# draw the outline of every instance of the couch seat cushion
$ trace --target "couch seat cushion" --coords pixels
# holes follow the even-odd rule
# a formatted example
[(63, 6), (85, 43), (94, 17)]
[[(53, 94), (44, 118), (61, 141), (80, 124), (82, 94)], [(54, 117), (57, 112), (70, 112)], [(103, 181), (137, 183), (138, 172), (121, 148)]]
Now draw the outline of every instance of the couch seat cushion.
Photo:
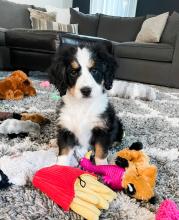
[(56, 49), (56, 41), (57, 31), (50, 31), (36, 30), (16, 29), (11, 29), (6, 32), (6, 45), (11, 48), (17, 48), (25, 50), (36, 51), (55, 51)]
[(169, 44), (165, 44), (159, 43), (161, 44), (153, 43), (141, 43), (129, 42), (121, 43), (113, 42), (114, 48), (114, 52), (115, 56), (124, 58), (141, 59), (145, 60), (158, 61), (171, 62), (173, 57), (174, 48), (170, 45)]
[(135, 40), (137, 35), (141, 28), (142, 24), (145, 19), (145, 17), (138, 17), (132, 18), (126, 17), (112, 16), (100, 14), (97, 36), (99, 37), (106, 38), (106, 39), (118, 42), (122, 42), (133, 41)]

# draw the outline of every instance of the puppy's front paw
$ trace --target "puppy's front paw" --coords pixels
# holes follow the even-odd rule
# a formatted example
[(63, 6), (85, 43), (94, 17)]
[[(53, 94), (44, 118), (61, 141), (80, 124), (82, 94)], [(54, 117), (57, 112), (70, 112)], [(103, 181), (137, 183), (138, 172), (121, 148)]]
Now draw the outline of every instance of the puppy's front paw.
[(70, 161), (68, 156), (66, 155), (62, 155), (58, 157), (57, 162), (58, 165), (67, 166), (71, 165), (70, 164)]
[(50, 146), (48, 147), (53, 147), (54, 148), (58, 147), (57, 140), (55, 137), (54, 139), (52, 139), (50, 140), (48, 145)]
[(108, 163), (107, 158), (103, 159), (102, 159), (95, 157), (95, 164), (98, 165), (108, 165)]

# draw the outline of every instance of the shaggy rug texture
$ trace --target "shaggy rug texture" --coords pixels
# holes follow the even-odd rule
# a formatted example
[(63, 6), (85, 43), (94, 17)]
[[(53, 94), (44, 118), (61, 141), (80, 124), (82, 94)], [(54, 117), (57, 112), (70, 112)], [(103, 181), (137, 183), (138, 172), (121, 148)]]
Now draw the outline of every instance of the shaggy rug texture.
[[(158, 176), (156, 186), (157, 203), (154, 206), (148, 203), (140, 202), (130, 198), (121, 192), (118, 195), (117, 199), (113, 202), (108, 210), (102, 213), (101, 219), (112, 220), (154, 220), (154, 214), (160, 203), (163, 199), (168, 198), (172, 199), (179, 204), (179, 126), (179, 90), (160, 87), (156, 87), (157, 91), (157, 99), (151, 102), (149, 101), (123, 99), (116, 97), (110, 97), (110, 100), (113, 104), (119, 117), (122, 119), (125, 127), (126, 135), (120, 147), (128, 146), (135, 141), (139, 141), (143, 142), (145, 150), (151, 158), (152, 162), (158, 167)], [(4, 136), (0, 135), (0, 156), (7, 155), (13, 155), (14, 153), (28, 151), (26, 150), (35, 151), (41, 149), (47, 149), (49, 140), (55, 137), (56, 106), (58, 101), (53, 98), (52, 92), (54, 92), (54, 88), (48, 89), (39, 87), (40, 81), (34, 79), (34, 84), (37, 90), (37, 96), (23, 99), (22, 101), (0, 101), (0, 111), (31, 112), (38, 112), (44, 114), (51, 120), (51, 124), (41, 128), (41, 134), (38, 139), (31, 139), (28, 137), (24, 139), (18, 138), (11, 140)], [(65, 213), (55, 204), (42, 193), (35, 189), (30, 185), (23, 187), (11, 186), (8, 190), (0, 191), (0, 219), (7, 220), (33, 220), (38, 219), (55, 220), (64, 219), (62, 220), (83, 219), (72, 211)]]

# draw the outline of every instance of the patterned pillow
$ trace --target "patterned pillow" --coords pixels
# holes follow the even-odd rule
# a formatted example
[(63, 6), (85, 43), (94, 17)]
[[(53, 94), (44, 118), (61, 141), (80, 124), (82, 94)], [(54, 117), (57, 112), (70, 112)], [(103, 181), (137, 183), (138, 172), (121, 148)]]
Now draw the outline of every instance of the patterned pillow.
[[(54, 21), (56, 20), (56, 16), (55, 13), (51, 12), (45, 12), (38, 10), (30, 8), (28, 8), (28, 9), (30, 13), (30, 19), (32, 24), (32, 19), (43, 19), (49, 21)], [(32, 26), (33, 28), (33, 25)]]
[(78, 24), (63, 24), (56, 22), (50, 21), (43, 19), (39, 19), (32, 17), (31, 19), (32, 23), (32, 27), (33, 29), (42, 30), (52, 30), (64, 32), (68, 32), (78, 34)]

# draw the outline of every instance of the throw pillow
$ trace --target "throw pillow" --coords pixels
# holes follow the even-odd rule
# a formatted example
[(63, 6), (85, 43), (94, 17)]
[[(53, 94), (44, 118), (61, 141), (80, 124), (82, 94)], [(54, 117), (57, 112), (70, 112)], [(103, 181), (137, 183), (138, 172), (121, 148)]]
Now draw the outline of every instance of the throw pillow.
[(43, 19), (39, 19), (34, 17), (31, 18), (32, 22), (32, 27), (33, 29), (42, 30), (52, 30), (64, 32), (68, 32), (78, 34), (78, 24), (63, 24), (56, 22), (51, 21)]
[[(70, 24), (70, 16), (71, 18), (70, 12), (70, 8), (59, 8), (52, 6), (47, 5), (46, 8), (47, 12), (51, 12), (55, 13), (56, 17), (56, 22), (59, 22), (63, 24)], [(74, 10), (79, 11), (79, 8), (74, 8)]]
[[(28, 8), (28, 9), (30, 13), (31, 24), (33, 22), (32, 20), (33, 18), (38, 19), (43, 19), (49, 21), (55, 21), (56, 17), (54, 13), (50, 12), (51, 13), (47, 12), (44, 12), (39, 10)], [(33, 25), (32, 26), (33, 28)]]
[(99, 19), (99, 14), (94, 14), (96, 15), (90, 14), (86, 14), (79, 12), (75, 11), (74, 9), (70, 8), (70, 9), (71, 16), (70, 23), (74, 24), (78, 24), (79, 25), (78, 28), (79, 34), (83, 35), (96, 36), (97, 36), (97, 31)]
[(170, 17), (169, 17), (165, 28), (161, 38), (161, 42), (166, 43), (168, 43), (174, 45), (176, 40), (177, 35), (179, 32), (179, 13), (175, 12), (174, 11)]
[(169, 12), (167, 12), (160, 15), (146, 19), (144, 22), (140, 31), (138, 34), (135, 42), (144, 43), (158, 43), (160, 40), (161, 36), (166, 24), (169, 14)]

